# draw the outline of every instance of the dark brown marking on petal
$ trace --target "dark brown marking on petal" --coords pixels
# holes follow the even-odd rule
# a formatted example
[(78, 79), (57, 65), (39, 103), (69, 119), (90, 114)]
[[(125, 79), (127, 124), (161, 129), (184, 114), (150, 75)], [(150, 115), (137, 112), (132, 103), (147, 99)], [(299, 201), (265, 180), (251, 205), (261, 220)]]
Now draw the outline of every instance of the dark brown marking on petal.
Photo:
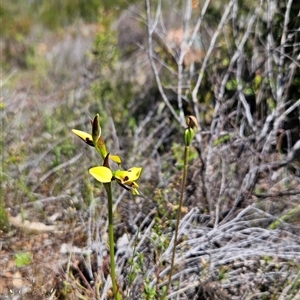
[(132, 190), (127, 186), (118, 181), (118, 184), (128, 191)]
[(88, 145), (94, 147), (94, 145), (93, 141), (92, 141), (88, 138), (86, 138), (85, 141)]

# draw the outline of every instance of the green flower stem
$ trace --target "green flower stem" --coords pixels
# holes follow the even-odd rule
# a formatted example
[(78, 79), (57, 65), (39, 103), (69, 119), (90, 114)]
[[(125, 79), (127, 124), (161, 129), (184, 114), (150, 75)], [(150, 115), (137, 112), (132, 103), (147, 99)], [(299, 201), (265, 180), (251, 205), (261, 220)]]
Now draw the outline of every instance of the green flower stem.
[(116, 300), (121, 300), (120, 294), (118, 290), (118, 287), (116, 282), (115, 269), (114, 246), (114, 238), (113, 217), (113, 204), (112, 197), (111, 184), (110, 182), (108, 183), (104, 183), (104, 186), (107, 193), (108, 201), (108, 216), (109, 222), (108, 226), (109, 236), (110, 267), (110, 274), (112, 282), (113, 292), (114, 296)]
[(175, 258), (176, 248), (178, 237), (179, 225), (181, 217), (182, 206), (183, 202), (183, 197), (185, 189), (186, 184), (187, 172), (188, 165), (189, 149), (190, 151), (189, 146), (185, 146), (184, 157), (184, 165), (182, 181), (181, 186), (181, 191), (180, 196), (179, 205), (177, 213), (177, 217), (175, 231), (174, 242), (172, 254), (170, 271), (169, 276), (169, 278), (164, 299), (167, 295), (171, 284), (173, 271), (174, 271), (174, 264)]

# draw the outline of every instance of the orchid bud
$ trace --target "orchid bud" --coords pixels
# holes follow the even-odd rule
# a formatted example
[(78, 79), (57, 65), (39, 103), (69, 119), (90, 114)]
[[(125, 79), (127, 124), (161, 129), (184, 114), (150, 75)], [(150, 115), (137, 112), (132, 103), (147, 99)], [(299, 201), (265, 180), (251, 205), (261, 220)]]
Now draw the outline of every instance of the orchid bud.
[(185, 128), (184, 136), (184, 140), (185, 146), (190, 146), (191, 143), (194, 137), (194, 130), (191, 128), (187, 128), (186, 130)]
[(99, 118), (99, 114), (96, 114), (96, 115), (93, 121), (92, 122), (92, 134), (94, 145), (96, 145), (99, 138), (100, 138), (101, 134), (101, 130)]
[(194, 137), (194, 132), (193, 128), (195, 127), (198, 128), (198, 125), (197, 120), (194, 116), (190, 115), (191, 116), (188, 116), (186, 120), (187, 128), (185, 129), (184, 136), (184, 140), (185, 146), (189, 146), (191, 143)]

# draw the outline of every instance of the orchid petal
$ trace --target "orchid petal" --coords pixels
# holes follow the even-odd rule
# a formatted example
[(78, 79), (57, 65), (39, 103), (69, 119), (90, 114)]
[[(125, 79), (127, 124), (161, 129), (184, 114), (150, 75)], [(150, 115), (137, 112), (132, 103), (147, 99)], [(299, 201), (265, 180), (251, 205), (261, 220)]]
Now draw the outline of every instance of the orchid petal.
[(133, 188), (132, 187), (131, 192), (133, 195), (140, 195), (137, 189)]
[(137, 189), (139, 187), (135, 180), (137, 180), (141, 174), (142, 168), (138, 167), (133, 167), (126, 171), (122, 170), (117, 170), (113, 172), (113, 177), (119, 184), (125, 188), (130, 190), (133, 195), (139, 195), (139, 193)]
[(119, 156), (113, 155), (109, 155), (109, 158), (113, 161), (118, 164), (121, 164), (121, 160)]
[(127, 175), (131, 175), (127, 173), (129, 172), (122, 170), (117, 170), (115, 171), (114, 171), (113, 175), (115, 179), (119, 181), (120, 183), (124, 183), (129, 180), (129, 176)]
[(113, 175), (114, 175), (114, 177), (122, 183), (133, 182), (139, 178), (142, 168), (134, 167), (133, 167), (128, 170), (129, 171), (120, 170), (116, 170)]
[(73, 129), (72, 128), (72, 132), (80, 138), (86, 143), (91, 146), (94, 147), (93, 139), (91, 135), (85, 132), (79, 130)]
[(140, 176), (142, 169), (141, 167), (134, 167), (130, 168), (127, 172), (131, 173), (130, 174), (129, 179), (130, 181), (134, 181), (138, 179)]
[(89, 168), (89, 173), (97, 180), (100, 182), (105, 183), (111, 182), (113, 176), (112, 172), (109, 168), (102, 166), (97, 166), (99, 167), (94, 167), (90, 169)]

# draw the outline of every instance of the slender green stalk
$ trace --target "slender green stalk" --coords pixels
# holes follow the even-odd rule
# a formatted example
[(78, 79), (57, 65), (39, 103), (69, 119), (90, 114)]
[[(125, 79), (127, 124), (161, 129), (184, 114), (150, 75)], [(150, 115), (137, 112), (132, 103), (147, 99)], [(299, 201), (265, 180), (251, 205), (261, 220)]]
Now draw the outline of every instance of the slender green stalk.
[(177, 218), (175, 230), (174, 243), (172, 254), (171, 262), (171, 266), (169, 276), (169, 278), (164, 298), (166, 298), (167, 295), (171, 284), (173, 271), (174, 271), (174, 265), (176, 249), (177, 241), (178, 237), (179, 225), (181, 217), (182, 206), (183, 202), (183, 197), (185, 189), (187, 174), (188, 163), (189, 151), (189, 146), (185, 146), (184, 157), (184, 165), (182, 181), (181, 186), (181, 191), (180, 196), (179, 205), (177, 213)]
[(108, 199), (108, 218), (109, 222), (108, 227), (109, 238), (110, 266), (110, 274), (112, 282), (113, 292), (114, 296), (116, 300), (121, 300), (120, 294), (118, 290), (118, 287), (116, 281), (115, 268), (114, 247), (114, 238), (113, 217), (113, 204), (112, 197), (111, 184), (110, 182), (108, 183), (104, 183), (104, 186), (106, 190)]

